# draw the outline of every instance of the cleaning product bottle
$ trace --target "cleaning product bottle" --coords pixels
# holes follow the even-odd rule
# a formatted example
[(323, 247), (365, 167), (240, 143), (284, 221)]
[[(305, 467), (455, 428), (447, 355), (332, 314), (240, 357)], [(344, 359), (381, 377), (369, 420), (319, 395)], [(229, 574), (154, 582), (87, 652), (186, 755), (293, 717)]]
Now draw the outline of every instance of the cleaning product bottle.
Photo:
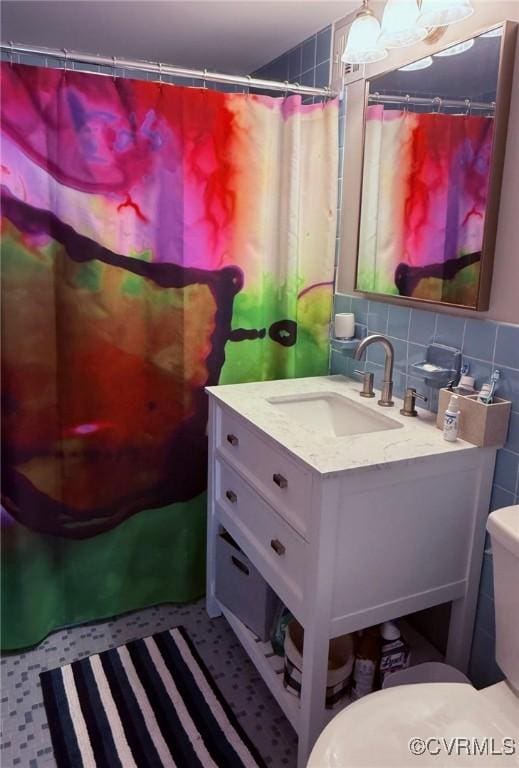
[(390, 621), (382, 624), (381, 629), (382, 644), (380, 664), (379, 668), (380, 672), (380, 682), (382, 685), (384, 681), (392, 672), (409, 667), (410, 655), (410, 649), (408, 644), (402, 636), (397, 624), (394, 622)]
[(279, 656), (285, 656), (284, 646), (285, 636), (288, 624), (294, 618), (290, 612), (282, 602), (279, 602), (278, 606), (274, 615), (271, 631), (271, 642), (274, 653)]
[(358, 699), (370, 693), (374, 690), (376, 682), (376, 674), (379, 666), (381, 641), (379, 627), (375, 626), (366, 629), (361, 632), (357, 645), (353, 672), (352, 699)]
[(452, 395), (448, 406), (444, 414), (443, 429), (443, 436), (445, 440), (452, 442), (456, 441), (459, 429), (459, 399), (457, 395)]

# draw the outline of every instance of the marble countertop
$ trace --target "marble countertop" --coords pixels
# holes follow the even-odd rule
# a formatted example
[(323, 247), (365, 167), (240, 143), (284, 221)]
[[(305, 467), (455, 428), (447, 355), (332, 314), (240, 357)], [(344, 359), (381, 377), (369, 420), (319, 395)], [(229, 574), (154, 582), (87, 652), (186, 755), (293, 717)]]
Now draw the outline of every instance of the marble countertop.
[[(351, 470), (409, 461), (431, 456), (469, 450), (478, 450), (475, 446), (460, 439), (453, 443), (443, 440), (442, 432), (435, 427), (436, 415), (418, 408), (419, 416), (415, 418), (405, 417), (399, 413), (404, 402), (395, 397), (395, 407), (383, 408), (377, 404), (378, 397), (369, 399), (359, 397), (360, 383), (339, 375), (335, 375), (207, 387), (206, 391), (224, 405), (230, 408), (283, 447), (296, 458), (321, 475), (329, 475)], [(298, 422), (297, 418), (286, 414), (269, 402), (269, 398), (314, 394), (312, 393), (334, 393), (349, 399), (357, 406), (397, 422), (402, 427), (362, 434), (336, 436), (330, 432), (326, 434)]]

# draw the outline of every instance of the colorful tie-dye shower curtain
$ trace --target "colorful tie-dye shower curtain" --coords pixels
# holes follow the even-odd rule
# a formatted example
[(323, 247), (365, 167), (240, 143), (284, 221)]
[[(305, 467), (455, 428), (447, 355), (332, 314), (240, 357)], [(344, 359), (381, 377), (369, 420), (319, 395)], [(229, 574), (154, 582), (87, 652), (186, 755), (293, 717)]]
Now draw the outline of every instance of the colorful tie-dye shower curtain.
[(204, 590), (207, 384), (322, 374), (328, 369), (327, 334), (332, 295), (337, 165), (337, 103), (302, 105), (300, 97), (277, 98), (207, 90), (6, 63), (2, 65), (2, 490), (3, 648), (10, 649), (33, 644), (57, 627), (103, 617), (165, 601), (185, 601), (199, 596)]
[(373, 104), (367, 109), (359, 249), (358, 288), (370, 292), (411, 296), (471, 305), (476, 302), (488, 187), (494, 119), (482, 116), (407, 112)]

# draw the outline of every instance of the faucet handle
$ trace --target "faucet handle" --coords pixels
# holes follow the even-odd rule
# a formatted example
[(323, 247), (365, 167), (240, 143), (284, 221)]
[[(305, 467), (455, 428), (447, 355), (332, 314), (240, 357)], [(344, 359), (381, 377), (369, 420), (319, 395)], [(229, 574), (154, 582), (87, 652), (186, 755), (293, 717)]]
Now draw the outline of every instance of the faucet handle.
[(412, 387), (406, 389), (404, 400), (404, 407), (400, 411), (401, 415), (412, 417), (416, 417), (418, 414), (415, 407), (415, 400), (418, 399), (422, 400), (423, 402), (427, 402), (428, 398), (424, 395), (416, 391), (416, 389)]
[(373, 389), (374, 383), (374, 375), (372, 372), (355, 369), (353, 373), (362, 377), (363, 387), (359, 394), (361, 397), (370, 398), (376, 397)]

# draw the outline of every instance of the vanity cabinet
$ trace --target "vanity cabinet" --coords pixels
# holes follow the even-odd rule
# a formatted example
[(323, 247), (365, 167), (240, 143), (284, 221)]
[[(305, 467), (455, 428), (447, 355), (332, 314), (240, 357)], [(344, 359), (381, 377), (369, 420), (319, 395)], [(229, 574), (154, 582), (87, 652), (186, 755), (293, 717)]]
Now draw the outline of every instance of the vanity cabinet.
[[(432, 423), (411, 425), (393, 409), (402, 429), (334, 439), (337, 452), (332, 462), (330, 444), (322, 443), (322, 455), (328, 450), (328, 467), (319, 465), (320, 438), (268, 410), (268, 395), (321, 387), (357, 398), (356, 386), (341, 377), (210, 387), (207, 582), (207, 609), (210, 617), (225, 616), (299, 736), (298, 767), (303, 768), (314, 743), (325, 724), (339, 711), (324, 709), (329, 639), (442, 603), (453, 601), (446, 661), (465, 671), (469, 656), (496, 449), (476, 448), (460, 441), (457, 447), (447, 446)], [(221, 528), (225, 528), (305, 630), (301, 700), (286, 692), (282, 683), (283, 659), (273, 656), (270, 643), (261, 643), (215, 596), (215, 543)], [(377, 461), (358, 455), (371, 447)], [(380, 462), (382, 447), (387, 458)]]

